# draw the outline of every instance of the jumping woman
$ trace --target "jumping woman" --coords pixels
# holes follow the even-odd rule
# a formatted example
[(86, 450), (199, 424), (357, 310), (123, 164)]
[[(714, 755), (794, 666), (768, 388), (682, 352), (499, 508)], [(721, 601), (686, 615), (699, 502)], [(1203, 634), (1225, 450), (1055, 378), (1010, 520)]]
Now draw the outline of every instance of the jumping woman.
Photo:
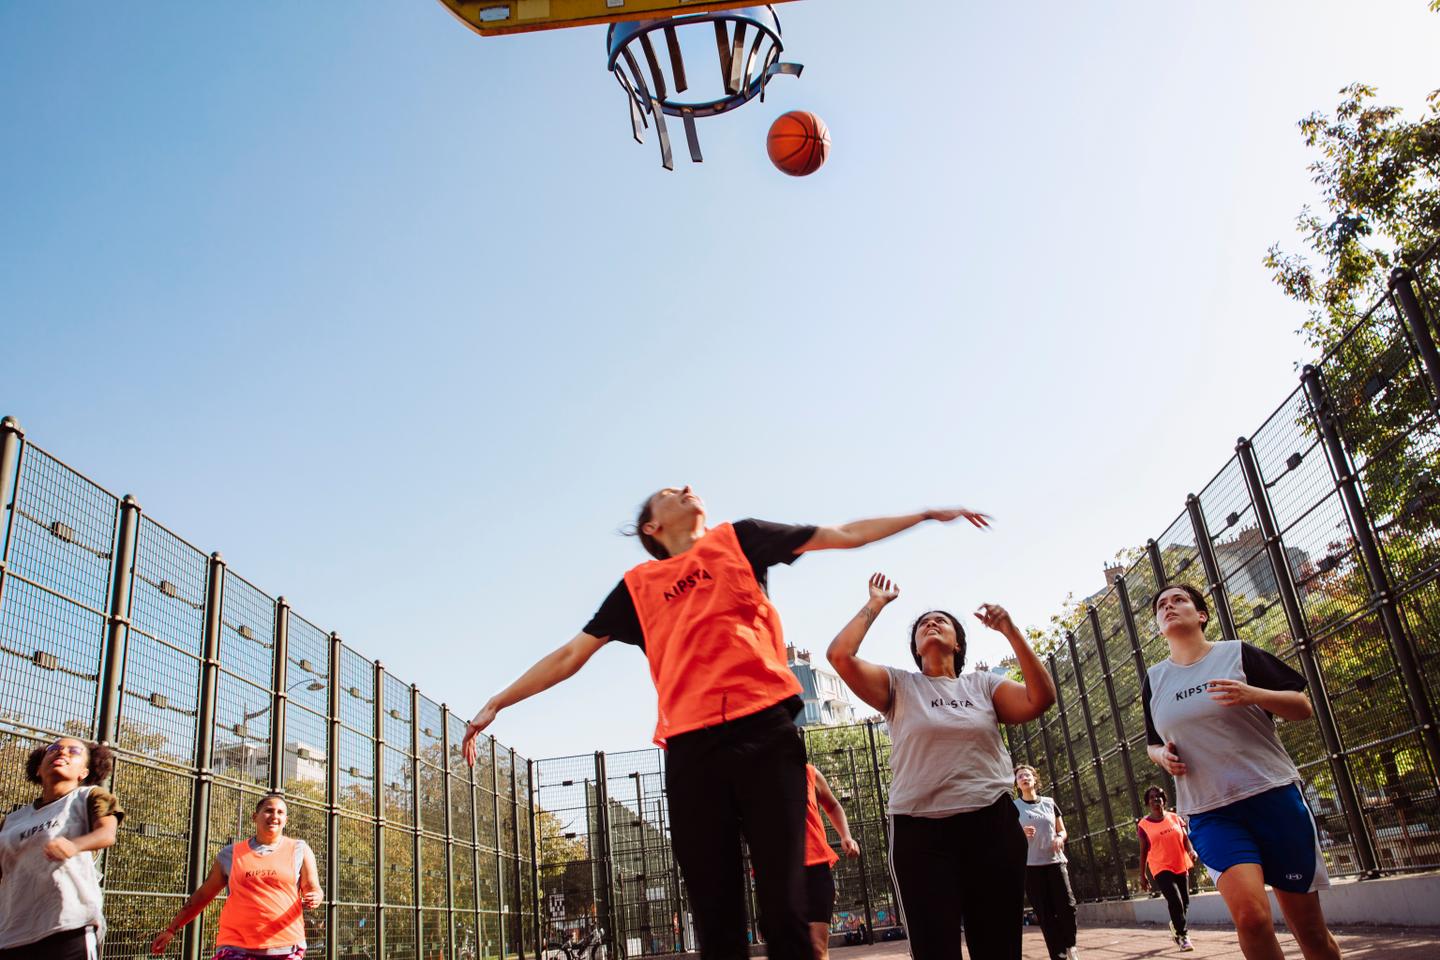
[(1192, 845), (1215, 880), (1234, 922), (1246, 960), (1282, 960), (1264, 885), (1270, 885), (1306, 960), (1338, 960), (1340, 951), (1325, 922), (1317, 891), (1329, 885), (1315, 824), (1298, 786), (1301, 776), (1276, 734), (1274, 718), (1300, 722), (1313, 714), (1303, 676), (1272, 655), (1241, 641), (1210, 642), (1203, 634), (1210, 616), (1203, 593), (1184, 584), (1161, 587), (1151, 603), (1158, 627), (1168, 642), (1170, 657), (1150, 666), (1141, 691), (1150, 759), (1176, 779), (1176, 810), (1188, 818)]
[(1141, 887), (1147, 891), (1154, 887), (1166, 900), (1170, 916), (1170, 932), (1181, 952), (1193, 951), (1194, 947), (1188, 936), (1187, 915), (1189, 901), (1188, 874), (1196, 859), (1185, 822), (1179, 815), (1165, 809), (1166, 795), (1160, 786), (1151, 786), (1145, 791), (1144, 801), (1150, 812), (1138, 821), (1137, 828), (1140, 843)]
[(66, 737), (30, 752), (26, 766), (26, 779), (42, 788), (37, 800), (10, 813), (0, 825), (0, 960), (96, 960), (105, 929), (100, 884), (93, 853), (111, 846), (116, 842), (118, 823), (126, 816), (115, 796), (99, 786), (110, 774), (113, 760), (108, 747)]
[(984, 625), (1006, 636), (1019, 663), (1023, 684), (992, 673), (962, 673), (966, 652), (965, 632), (953, 614), (935, 609), (920, 616), (910, 630), (910, 649), (918, 671), (876, 665), (857, 656), (860, 643), (883, 608), (898, 596), (898, 588), (878, 572), (869, 581), (869, 600), (829, 645), (828, 660), (859, 698), (885, 715), (890, 728), (892, 780), (889, 796), (891, 867), (914, 960), (952, 960), (959, 955), (961, 930), (972, 956), (981, 960), (1020, 960), (1028, 844), (1012, 799), (1012, 763), (1001, 737), (998, 723), (1020, 724), (1039, 717), (1055, 700), (1055, 689), (1048, 672), (1004, 609), (989, 603), (975, 613)]
[(289, 807), (280, 794), (268, 794), (259, 800), (251, 817), (256, 833), (244, 842), (227, 844), (220, 849), (208, 876), (163, 931), (154, 936), (150, 952), (159, 956), (183, 927), (204, 912), (210, 901), (229, 886), (219, 919), (214, 960), (302, 960), (306, 949), (303, 909), (319, 907), (323, 900), (314, 853), (305, 841), (284, 836)]
[(768, 569), (815, 550), (856, 548), (894, 535), (927, 520), (947, 522), (963, 517), (979, 528), (987, 525), (985, 515), (962, 509), (936, 510), (827, 527), (793, 526), (750, 519), (707, 527), (703, 501), (688, 486), (662, 489), (644, 501), (634, 532), (653, 559), (628, 571), (583, 630), (489, 700), (468, 725), (464, 742), (466, 761), (474, 763), (477, 736), (492, 723), (499, 711), (572, 677), (608, 640), (632, 644), (644, 650), (659, 697), (654, 740), (668, 750), (665, 768), (674, 852), (690, 893), (703, 960), (748, 959), (741, 839), (749, 843), (762, 927), (773, 960), (809, 960), (812, 951), (805, 913), (806, 778), (804, 749), (793, 719), (801, 707), (799, 683), (787, 665), (781, 622), (766, 592)]
[(1014, 801), (1028, 845), (1025, 885), (1027, 896), (1037, 916), (1051, 960), (1070, 960), (1074, 955), (1077, 933), (1075, 900), (1068, 875), (1067, 858), (1064, 852), (1067, 835), (1063, 819), (1053, 798), (1039, 795), (1039, 779), (1036, 770), (1027, 764), (1015, 767), (1015, 783), (1021, 795)]

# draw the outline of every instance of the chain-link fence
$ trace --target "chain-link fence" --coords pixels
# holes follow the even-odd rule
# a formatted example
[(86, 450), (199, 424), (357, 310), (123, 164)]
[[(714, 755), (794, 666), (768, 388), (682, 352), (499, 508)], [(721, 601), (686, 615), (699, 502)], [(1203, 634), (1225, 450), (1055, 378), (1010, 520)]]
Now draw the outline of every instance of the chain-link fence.
[[(1057, 705), (1036, 721), (1005, 730), (1013, 759), (1034, 765), (1067, 820), (1072, 883), (1081, 900), (1120, 898), (1139, 892), (1139, 849), (1136, 826), (1146, 785), (1174, 785), (1146, 756), (1140, 690), (1147, 667), (1169, 654), (1149, 607), (1160, 584), (1184, 581), (1206, 592), (1215, 611), (1214, 638), (1246, 640), (1278, 656), (1307, 676), (1315, 713), (1309, 721), (1279, 725), (1282, 739), (1299, 766), (1332, 875), (1363, 875), (1440, 868), (1440, 743), (1434, 718), (1440, 681), (1440, 359), (1434, 340), (1440, 302), (1440, 250), (1393, 275), (1389, 293), (1315, 365), (1304, 368), (1300, 384), (1211, 480), (1158, 538), (1147, 542), (1127, 569), (1115, 570), (1106, 589), (1085, 601), (1061, 645), (1047, 657), (1059, 694)], [(600, 927), (614, 931), (612, 942), (627, 958), (693, 947), (684, 889), (664, 841), (663, 753), (653, 750), (627, 755), (618, 777), (605, 754), (537, 762), (542, 849), (543, 932), (556, 940)], [(889, 740), (882, 722), (805, 729), (808, 754), (843, 802), (862, 856), (836, 864), (837, 899), (831, 932), (854, 940), (898, 934), (894, 892), (886, 861)]]
[[(116, 844), (103, 856), (108, 958), (139, 958), (206, 874), (221, 845), (249, 836), (252, 806), (268, 790), (283, 790), (289, 802), (289, 832), (314, 848), (328, 902), (305, 916), (310, 956), (328, 958), (499, 958), (536, 956), (537, 916), (529, 761), (486, 738), (473, 771), (460, 756), (465, 722), (228, 568), (218, 554), (207, 555), (143, 513), (132, 498), (117, 498), (25, 438), (12, 420), (0, 425), (0, 504), (5, 508), (0, 568), (0, 812), (33, 800), (38, 788), (24, 781), (25, 758), (33, 748), (61, 735), (110, 742), (117, 756), (113, 786), (127, 812)], [(185, 933), (183, 957), (209, 956), (219, 903)]]

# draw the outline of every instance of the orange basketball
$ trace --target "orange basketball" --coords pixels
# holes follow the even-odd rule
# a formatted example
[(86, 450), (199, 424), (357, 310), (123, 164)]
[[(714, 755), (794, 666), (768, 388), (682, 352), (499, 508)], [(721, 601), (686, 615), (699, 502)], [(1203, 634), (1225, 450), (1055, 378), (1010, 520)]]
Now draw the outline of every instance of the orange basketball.
[(791, 176), (806, 176), (816, 171), (826, 162), (831, 144), (828, 128), (819, 117), (807, 111), (791, 111), (777, 118), (770, 128), (767, 140), (769, 157), (778, 169)]

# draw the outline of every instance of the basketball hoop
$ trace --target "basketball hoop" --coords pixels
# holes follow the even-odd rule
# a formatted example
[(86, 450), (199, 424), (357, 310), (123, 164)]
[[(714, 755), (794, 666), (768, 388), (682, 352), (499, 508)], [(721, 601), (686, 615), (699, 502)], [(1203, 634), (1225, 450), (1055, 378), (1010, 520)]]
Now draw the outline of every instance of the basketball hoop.
[[(779, 61), (784, 46), (779, 19), (770, 4), (710, 12), (701, 12), (661, 19), (612, 22), (608, 35), (609, 67), (627, 96), (635, 141), (643, 144), (652, 118), (657, 132), (663, 167), (674, 170), (673, 153), (665, 116), (681, 119), (692, 163), (703, 162), (695, 120), (729, 111), (763, 95), (770, 80), (779, 75), (800, 76), (803, 65)], [(681, 29), (691, 32), (707, 28), (713, 29), (722, 83), (721, 95), (708, 100), (678, 98), (690, 89), (679, 36)], [(656, 46), (663, 41), (668, 55), (668, 72), (657, 55)]]

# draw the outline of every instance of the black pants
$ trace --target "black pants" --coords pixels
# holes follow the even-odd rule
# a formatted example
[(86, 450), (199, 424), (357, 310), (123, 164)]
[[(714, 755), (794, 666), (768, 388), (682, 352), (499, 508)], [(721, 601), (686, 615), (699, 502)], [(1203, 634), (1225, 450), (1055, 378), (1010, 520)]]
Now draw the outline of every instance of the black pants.
[(900, 901), (900, 909), (914, 960), (953, 960), (961, 956), (961, 929), (972, 960), (1020, 960), (1021, 954), (1027, 844), (1013, 801), (1006, 795), (987, 808), (938, 819), (892, 815), (890, 862)]
[(1153, 874), (1154, 886), (1166, 899), (1173, 928), (1176, 936), (1183, 936), (1187, 935), (1186, 918), (1189, 902), (1188, 875), (1167, 871)]
[(667, 747), (666, 781), (669, 798), (672, 846), (689, 891), (703, 960), (742, 960), (749, 957), (741, 838), (748, 844), (753, 868), (760, 926), (772, 960), (810, 960), (812, 952), (805, 912), (805, 826), (807, 799), (804, 746), (787, 707), (781, 705), (711, 728), (670, 737)]
[(1068, 949), (1076, 945), (1076, 904), (1069, 880), (1067, 866), (1063, 863), (1027, 866), (1025, 886), (1027, 895), (1041, 927), (1048, 953), (1051, 958), (1063, 957)]
[(0, 960), (96, 960), (98, 952), (94, 928), (85, 928), (60, 932), (28, 945), (0, 950)]

